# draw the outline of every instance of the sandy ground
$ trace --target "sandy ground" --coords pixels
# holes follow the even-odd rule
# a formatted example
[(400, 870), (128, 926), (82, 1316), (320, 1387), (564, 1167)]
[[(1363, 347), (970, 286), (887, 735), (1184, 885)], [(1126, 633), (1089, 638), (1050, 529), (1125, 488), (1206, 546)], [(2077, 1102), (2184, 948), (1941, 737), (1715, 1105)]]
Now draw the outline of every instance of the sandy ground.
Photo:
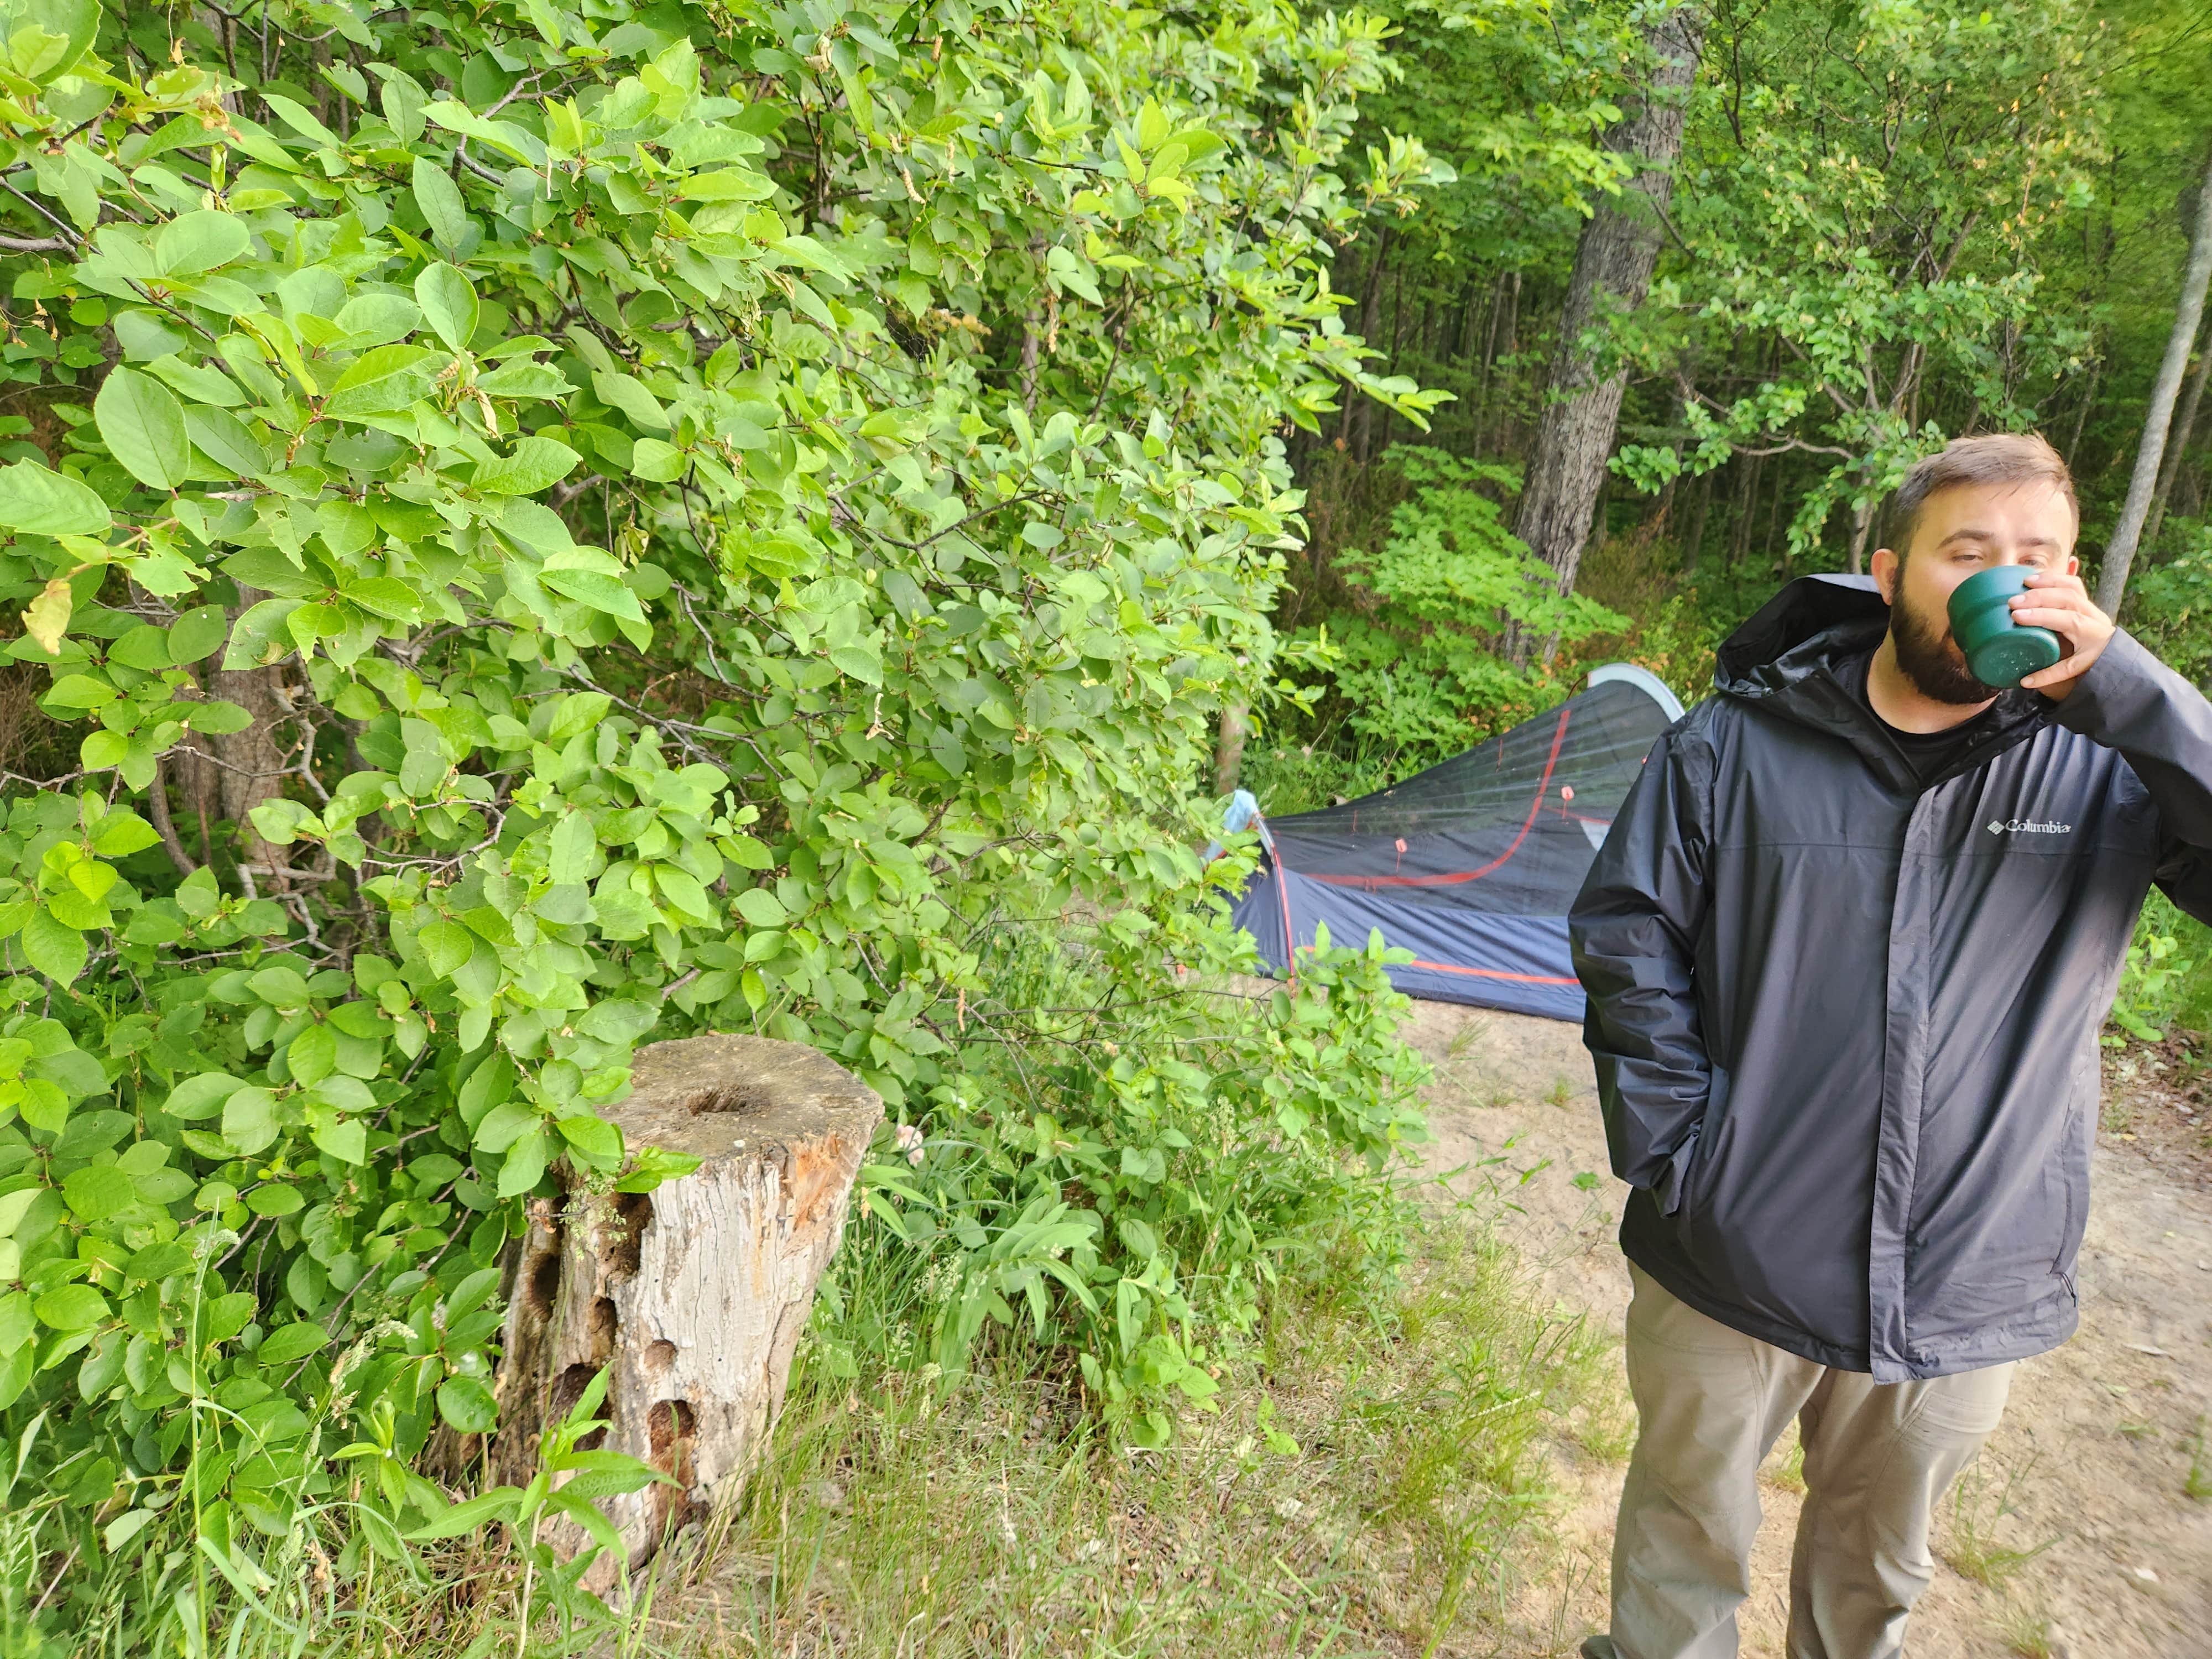
[[(1942, 1512), (1938, 1577), (1912, 1620), (1911, 1659), (2012, 1655), (2090, 1659), (2212, 1655), (2212, 1182), (2199, 1102), (2167, 1090), (2154, 1056), (2112, 1067), (2107, 1126), (2096, 1150), (2094, 1200), (2081, 1261), (2082, 1328), (2066, 1346), (2021, 1366), (2003, 1425)], [(1430, 1094), (1433, 1166), (1462, 1192), (1494, 1185), (1520, 1212), (1508, 1219), (1541, 1293), (1619, 1337), (1630, 1287), (1614, 1240), (1622, 1190), (1611, 1178), (1586, 1055), (1572, 1024), (1421, 1003), (1407, 1036), (1437, 1066)], [(1562, 1494), (1559, 1560), (1528, 1597), (1515, 1655), (1554, 1655), (1603, 1624), (1610, 1528), (1625, 1466), (1562, 1439), (1553, 1449)], [(1783, 1655), (1788, 1555), (1800, 1499), (1784, 1475), (1789, 1437), (1770, 1462), (1754, 1593), (1741, 1618), (1745, 1655)]]

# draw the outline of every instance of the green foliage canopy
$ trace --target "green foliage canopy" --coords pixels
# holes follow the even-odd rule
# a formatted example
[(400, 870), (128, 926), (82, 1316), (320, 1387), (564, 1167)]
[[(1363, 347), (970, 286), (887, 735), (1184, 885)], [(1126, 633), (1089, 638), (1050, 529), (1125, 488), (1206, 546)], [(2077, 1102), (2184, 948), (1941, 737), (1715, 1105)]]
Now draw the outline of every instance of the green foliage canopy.
[[(623, 1143), (604, 1115), (642, 1037), (739, 1028), (822, 1046), (910, 1115), (959, 1093), (987, 929), (1079, 904), (1107, 919), (1109, 986), (1237, 960), (1193, 853), (1206, 815), (1190, 798), (1220, 701), (1250, 702), (1276, 671), (1269, 616), (1295, 507), (1279, 436), (1358, 383), (1417, 418), (1422, 396), (1370, 375), (1321, 273), (1328, 240), (1357, 211), (1407, 199), (1428, 171), (1419, 144), (1382, 146), (1355, 181), (1342, 171), (1357, 98), (1381, 78), (1380, 22), (1252, 3), (1192, 18), (1105, 4), (485, 6), (468, 14), (267, 0), (213, 30), (181, 13), (83, 1), (17, 9), (1, 104), (10, 374), (47, 412), (52, 447), (21, 441), (0, 479), (0, 579), (25, 615), (12, 655), (47, 671), (42, 708), (82, 733), (76, 771), (12, 784), (1, 849), (0, 1406), (46, 1414), (52, 1479), (118, 1549), (189, 1490), (217, 1553), (246, 1524), (280, 1533), (320, 1483), (325, 1421), (365, 1423), (389, 1531), (439, 1501), (406, 1468), (439, 1424), (461, 1437), (489, 1430), (497, 1263), (525, 1200), (561, 1176), (638, 1191), (682, 1166)], [(1131, 1410), (1199, 1392), (1149, 1342), (1192, 1306), (1142, 1226), (1105, 1234), (1098, 1206), (1156, 1199), (1185, 1156), (1127, 1073), (1091, 1137), (1117, 1173), (1080, 1210), (1084, 1268), (993, 1279), (988, 1312), (1065, 1297), (1096, 1388)], [(1402, 1063), (1353, 1031), (1380, 1003), (1379, 967), (1349, 957), (1255, 1015), (1254, 1054), (1298, 1044), (1345, 1097), (1332, 1111), (1259, 1092), (1240, 1126), (1380, 1158), (1405, 1131)], [(1026, 1214), (990, 1214), (963, 1247), (1036, 1266), (1005, 1240)], [(1066, 1148), (1044, 1134), (1010, 1170), (1053, 1181)]]

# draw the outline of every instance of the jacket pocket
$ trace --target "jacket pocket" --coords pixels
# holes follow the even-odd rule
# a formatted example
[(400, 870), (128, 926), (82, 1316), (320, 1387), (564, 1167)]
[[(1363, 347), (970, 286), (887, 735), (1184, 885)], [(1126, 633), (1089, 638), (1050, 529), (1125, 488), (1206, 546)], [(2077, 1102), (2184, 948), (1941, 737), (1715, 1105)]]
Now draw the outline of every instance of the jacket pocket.
[(1732, 1079), (1725, 1067), (1713, 1067), (1706, 1107), (1677, 1156), (1676, 1205), (1670, 1213), (1679, 1236), (1686, 1245), (1693, 1220), (1705, 1210), (1712, 1194), (1714, 1168), (1719, 1158), (1717, 1144), (1723, 1125)]

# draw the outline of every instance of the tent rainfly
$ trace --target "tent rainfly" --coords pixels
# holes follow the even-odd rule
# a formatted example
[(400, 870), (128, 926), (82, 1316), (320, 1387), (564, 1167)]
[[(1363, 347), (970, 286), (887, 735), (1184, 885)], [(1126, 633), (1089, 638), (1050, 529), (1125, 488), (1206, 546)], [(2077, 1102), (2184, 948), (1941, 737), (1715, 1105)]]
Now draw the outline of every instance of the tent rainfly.
[(1584, 1002), (1571, 965), (1565, 914), (1655, 739), (1683, 713), (1678, 700), (1653, 674), (1628, 664), (1613, 664), (1591, 672), (1588, 688), (1558, 708), (1388, 789), (1325, 810), (1266, 821), (1243, 791), (1232, 804), (1230, 828), (1259, 827), (1263, 861), (1235, 908), (1236, 921), (1253, 936), (1262, 960), (1277, 974), (1293, 969), (1295, 951), (1313, 947), (1321, 923), (1336, 945), (1359, 946), (1378, 928), (1386, 945), (1411, 951), (1415, 960), (1388, 969), (1394, 985), (1409, 995), (1578, 1021)]

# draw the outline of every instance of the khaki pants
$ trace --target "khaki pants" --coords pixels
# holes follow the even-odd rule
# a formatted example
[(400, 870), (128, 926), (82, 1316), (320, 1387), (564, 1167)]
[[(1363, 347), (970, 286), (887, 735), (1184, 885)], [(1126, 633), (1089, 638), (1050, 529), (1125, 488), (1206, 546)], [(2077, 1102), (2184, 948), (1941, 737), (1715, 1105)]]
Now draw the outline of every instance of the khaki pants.
[(2008, 1364), (1924, 1382), (1877, 1385), (1867, 1374), (1830, 1369), (1739, 1333), (1691, 1309), (1632, 1266), (1634, 1295), (1627, 1322), (1626, 1368), (1641, 1425), (1621, 1500), (1613, 1561), (1611, 1644), (1596, 1637), (1583, 1651), (1607, 1659), (1728, 1659), (1737, 1653), (1736, 1610), (1749, 1594), (1749, 1559), (1761, 1517), (1757, 1469), (1792, 1416), (1800, 1421), (1807, 1491), (1792, 1559), (1789, 1659), (1892, 1659), (1901, 1653), (1906, 1615), (1933, 1577), (1929, 1524), (1934, 1506), (1998, 1424), (2014, 1367)]

